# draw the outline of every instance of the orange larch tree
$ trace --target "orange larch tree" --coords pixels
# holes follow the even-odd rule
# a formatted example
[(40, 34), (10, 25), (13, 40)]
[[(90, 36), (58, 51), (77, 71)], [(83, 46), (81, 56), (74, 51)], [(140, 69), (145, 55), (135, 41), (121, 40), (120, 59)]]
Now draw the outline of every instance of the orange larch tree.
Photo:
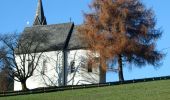
[(159, 29), (155, 28), (156, 23), (155, 16), (152, 10), (153, 9), (147, 9), (144, 5), (140, 0), (94, 0), (90, 6), (90, 7), (92, 11), (91, 13), (85, 13), (85, 19), (83, 25), (78, 29), (81, 40), (88, 45), (88, 49), (90, 50), (91, 55), (95, 53), (99, 54), (100, 62), (102, 67), (105, 72), (107, 68), (107, 61), (117, 59), (119, 79), (119, 81), (124, 81), (123, 70), (123, 62), (125, 61), (129, 63), (134, 64), (138, 66), (142, 66), (148, 64), (152, 64), (150, 65), (158, 66), (160, 63), (161, 58), (162, 60), (163, 55), (161, 52), (157, 51), (155, 46), (156, 44), (156, 40), (162, 35), (162, 31)]

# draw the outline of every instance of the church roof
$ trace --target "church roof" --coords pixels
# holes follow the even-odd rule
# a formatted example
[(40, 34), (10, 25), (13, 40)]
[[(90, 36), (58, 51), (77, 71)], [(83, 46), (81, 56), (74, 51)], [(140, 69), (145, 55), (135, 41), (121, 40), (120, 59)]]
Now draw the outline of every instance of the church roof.
[(39, 50), (37, 51), (53, 51), (66, 49), (69, 50), (81, 49), (85, 48), (85, 45), (81, 43), (81, 42), (78, 37), (77, 27), (79, 26), (74, 26), (74, 23), (61, 23), (63, 24), (46, 25), (38, 25), (30, 27), (26, 27), (23, 32), (22, 34), (33, 34), (37, 33), (41, 35), (42, 34), (46, 34), (48, 37), (48, 41), (47, 41), (48, 43), (44, 45), (44, 44), (41, 45)]
[[(36, 40), (34, 41), (38, 40), (42, 40), (44, 41), (41, 41), (40, 46), (39, 46), (37, 51), (32, 51), (35, 52), (48, 51), (65, 50), (71, 50), (82, 49), (86, 47), (85, 44), (82, 43), (78, 37), (78, 32), (77, 30), (78, 26), (75, 26), (74, 23), (65, 23), (59, 24), (47, 25), (46, 20), (43, 9), (42, 0), (38, 0), (38, 4), (36, 12), (35, 20), (34, 21), (33, 26), (25, 28), (22, 34), (26, 34), (21, 37), (21, 41), (24, 45), (24, 40), (26, 44), (28, 40), (29, 41), (30, 41), (34, 39)], [(31, 49), (35, 49), (36, 45), (33, 45)], [(44, 34), (46, 38), (44, 40), (44, 38), (42, 39), (42, 37)]]
[(78, 27), (80, 26), (75, 26), (73, 29), (73, 31), (68, 45), (67, 49), (70, 50), (83, 49), (85, 49), (87, 46), (87, 44), (83, 43), (82, 42), (79, 38), (78, 33), (79, 35), (78, 31)]

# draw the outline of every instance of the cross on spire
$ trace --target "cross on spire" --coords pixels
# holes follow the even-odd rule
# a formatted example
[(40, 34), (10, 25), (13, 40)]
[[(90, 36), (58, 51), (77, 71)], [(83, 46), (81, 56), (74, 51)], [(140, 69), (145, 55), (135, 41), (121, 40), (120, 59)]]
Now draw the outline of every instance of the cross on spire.
[(36, 13), (34, 21), (33, 26), (38, 25), (47, 25), (46, 18), (44, 15), (43, 5), (42, 4), (42, 0), (38, 0), (38, 5), (37, 6)]

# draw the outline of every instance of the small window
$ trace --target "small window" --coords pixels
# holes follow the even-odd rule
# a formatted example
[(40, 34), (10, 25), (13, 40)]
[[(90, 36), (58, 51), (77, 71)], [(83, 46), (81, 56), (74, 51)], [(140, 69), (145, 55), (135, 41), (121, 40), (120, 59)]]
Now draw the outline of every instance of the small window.
[(33, 61), (29, 60), (27, 60), (28, 62), (28, 73), (32, 73), (34, 65)]
[(28, 62), (28, 73), (32, 73), (34, 65), (33, 61), (28, 58), (27, 60)]
[(43, 62), (41, 74), (44, 75), (45, 75), (45, 74), (47, 71), (47, 60), (43, 60)]
[(87, 68), (88, 72), (92, 72), (92, 62), (89, 61), (87, 65)]
[(71, 73), (73, 73), (75, 70), (75, 61), (74, 60), (70, 62)]

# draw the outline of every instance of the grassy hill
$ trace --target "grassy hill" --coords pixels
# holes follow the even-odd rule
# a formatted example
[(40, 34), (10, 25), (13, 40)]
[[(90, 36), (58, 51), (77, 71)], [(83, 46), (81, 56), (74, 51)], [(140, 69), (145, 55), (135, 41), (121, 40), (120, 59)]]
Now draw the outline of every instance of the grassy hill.
[(56, 92), (39, 94), (35, 94), (18, 96), (4, 97), (0, 97), (0, 100), (170, 100), (170, 80), (163, 80), (161, 81), (156, 81), (139, 83), (129, 84), (120, 85), (103, 87), (96, 88), (82, 89), (76, 90), (72, 90)]

